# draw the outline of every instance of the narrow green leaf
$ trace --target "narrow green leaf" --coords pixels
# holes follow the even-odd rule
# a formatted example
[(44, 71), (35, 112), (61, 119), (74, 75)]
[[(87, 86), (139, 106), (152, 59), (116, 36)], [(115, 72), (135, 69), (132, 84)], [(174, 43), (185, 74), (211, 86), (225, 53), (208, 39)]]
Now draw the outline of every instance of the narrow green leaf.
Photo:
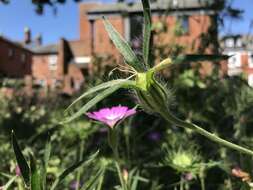
[(150, 54), (151, 35), (152, 20), (150, 6), (149, 0), (142, 0), (143, 9), (144, 21), (143, 41), (143, 55), (144, 61), (145, 63), (147, 68), (149, 68)]
[[(131, 190), (137, 190), (138, 182), (139, 181), (138, 178), (133, 175), (131, 177), (133, 178), (133, 182), (131, 186)], [(137, 171), (136, 176), (139, 176), (139, 171)]]
[(81, 166), (92, 164), (90, 163), (96, 158), (99, 153), (99, 151), (96, 152), (90, 156), (87, 160), (83, 159), (85, 160), (80, 161), (77, 163), (68, 168), (60, 174), (58, 178), (55, 181), (52, 186), (50, 190), (54, 190), (61, 181), (74, 171)]
[(41, 172), (41, 180), (42, 190), (45, 190), (46, 188), (46, 183), (47, 171), (48, 163), (50, 158), (51, 150), (51, 139), (49, 136), (49, 139), (47, 141), (44, 152), (43, 166)]
[(112, 25), (108, 20), (104, 18), (104, 24), (106, 29), (108, 33), (110, 38), (113, 42), (116, 47), (123, 56), (127, 63), (129, 65), (133, 68), (138, 72), (142, 72), (145, 70), (144, 67), (144, 66), (139, 60), (133, 51), (130, 46), (123, 38), (115, 29)]
[(3, 190), (8, 190), (10, 186), (14, 183), (18, 176), (14, 176), (3, 186)]
[(66, 110), (67, 111), (75, 104), (82, 99), (90, 95), (94, 94), (94, 93), (99, 91), (110, 87), (118, 84), (122, 82), (126, 81), (126, 79), (120, 79), (116, 80), (113, 80), (106, 82), (103, 83), (90, 89), (86, 92), (84, 93), (73, 102), (71, 104)]
[(67, 118), (66, 119), (66, 120), (62, 122), (62, 124), (71, 122), (72, 121), (77, 118), (86, 113), (89, 109), (102, 100), (114, 92), (121, 88), (126, 87), (127, 87), (134, 84), (134, 82), (133, 81), (125, 80), (107, 89), (100, 93), (83, 106), (82, 108), (71, 116)]
[(14, 131), (12, 131), (12, 142), (13, 148), (17, 162), (21, 172), (23, 178), (26, 185), (29, 186), (30, 180), (30, 169), (26, 160), (19, 146), (15, 136)]
[(103, 177), (105, 170), (104, 166), (103, 168), (102, 166), (93, 177), (91, 177), (81, 189), (82, 190), (92, 190), (97, 188), (95, 188), (100, 182), (101, 177)]
[(30, 155), (30, 160), (31, 176), (31, 190), (41, 190), (40, 176), (36, 161), (36, 160), (33, 155)]

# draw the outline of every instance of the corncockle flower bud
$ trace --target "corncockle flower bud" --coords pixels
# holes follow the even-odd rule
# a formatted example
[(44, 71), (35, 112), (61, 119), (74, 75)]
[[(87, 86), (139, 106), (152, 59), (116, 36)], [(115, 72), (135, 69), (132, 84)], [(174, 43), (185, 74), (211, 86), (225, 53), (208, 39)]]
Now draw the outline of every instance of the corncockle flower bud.
[(129, 174), (128, 171), (126, 169), (123, 169), (122, 176), (123, 174), (123, 178), (126, 182), (128, 179)]
[(160, 113), (162, 109), (163, 110), (167, 109), (167, 105), (170, 99), (171, 99), (170, 94), (166, 88), (157, 81), (154, 77), (154, 73), (152, 72), (149, 72), (145, 73), (138, 73), (136, 80), (136, 85), (137, 85), (139, 89), (137, 90), (136, 91), (140, 104), (144, 109), (146, 111), (153, 113)]
[(16, 166), (15, 168), (15, 172), (17, 176), (21, 176), (21, 172), (19, 166)]
[(75, 180), (71, 182), (70, 185), (70, 189), (73, 190), (79, 189), (81, 186), (79, 182)]
[(183, 178), (187, 181), (191, 181), (194, 177), (192, 173), (188, 172), (184, 174), (183, 173)]

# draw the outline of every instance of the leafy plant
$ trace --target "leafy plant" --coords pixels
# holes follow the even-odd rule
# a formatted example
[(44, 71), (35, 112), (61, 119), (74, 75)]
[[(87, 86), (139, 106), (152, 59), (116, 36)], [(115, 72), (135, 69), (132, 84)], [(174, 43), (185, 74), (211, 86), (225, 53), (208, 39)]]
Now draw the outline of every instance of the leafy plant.
[[(195, 124), (188, 122), (186, 122), (174, 116), (169, 110), (167, 102), (169, 102), (170, 98), (168, 89), (159, 82), (155, 77), (158, 72), (173, 65), (192, 62), (203, 61), (216, 61), (226, 59), (228, 56), (212, 55), (181, 55), (174, 57), (170, 57), (150, 69), (151, 63), (145, 63), (145, 61), (150, 60), (150, 45), (151, 39), (147, 36), (150, 36), (150, 27), (145, 27), (143, 47), (143, 56), (144, 64), (140, 61), (128, 44), (113, 27), (108, 20), (104, 19), (105, 27), (111, 39), (124, 58), (129, 68), (129, 73), (133, 73), (129, 78), (116, 80), (101, 84), (85, 93), (79, 98), (74, 103), (87, 96), (99, 91), (99, 94), (92, 99), (73, 115), (67, 118), (65, 122), (70, 122), (86, 112), (97, 103), (114, 92), (121, 88), (126, 88), (133, 89), (139, 101), (140, 106), (147, 112), (159, 114), (161, 116), (167, 121), (175, 125), (183, 128), (192, 130), (219, 144), (253, 156), (253, 151), (232, 143), (221, 138), (214, 134), (209, 132)], [(149, 1), (143, 1), (144, 11), (144, 22), (149, 23), (150, 14)], [(134, 78), (134, 80), (129, 80), (130, 78)], [(112, 86), (115, 82), (116, 84)]]
[[(44, 152), (44, 156), (43, 165), (41, 166), (38, 165), (37, 161), (34, 156), (30, 152), (30, 163), (29, 165), (25, 158), (19, 146), (15, 136), (14, 132), (12, 132), (12, 140), (13, 148), (19, 168), (20, 168), (21, 174), (24, 180), (25, 185), (31, 189), (32, 190), (45, 190), (47, 181), (46, 179), (47, 175), (47, 169), (48, 163), (50, 156), (51, 149), (50, 140), (47, 144)], [(87, 159), (82, 160), (63, 171), (55, 180), (52, 185), (50, 189), (50, 190), (54, 190), (64, 179), (78, 168), (85, 165), (90, 165), (96, 157), (98, 155), (98, 151), (97, 151)]]

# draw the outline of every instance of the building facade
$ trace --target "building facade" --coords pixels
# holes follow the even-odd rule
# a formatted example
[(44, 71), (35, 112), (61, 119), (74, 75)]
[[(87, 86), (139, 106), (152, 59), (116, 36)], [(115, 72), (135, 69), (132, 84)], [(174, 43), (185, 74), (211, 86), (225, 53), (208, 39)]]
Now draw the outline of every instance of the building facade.
[[(212, 37), (217, 38), (217, 34), (216, 12), (208, 1), (192, 0), (183, 0), (179, 1), (175, 0), (159, 0), (151, 4), (152, 18), (155, 27), (158, 22), (164, 25), (170, 30), (166, 30), (163, 34), (163, 42), (169, 44), (172, 40), (177, 42), (180, 44), (187, 46), (189, 52), (195, 52), (201, 49), (203, 37), (212, 29), (212, 32), (216, 33), (216, 35)], [(91, 52), (106, 54), (110, 53), (116, 55), (117, 53), (104, 28), (102, 16), (105, 16), (112, 24), (119, 33), (133, 46), (139, 46), (138, 40), (141, 41), (142, 37), (143, 15), (142, 11), (143, 9), (141, 3), (124, 3), (106, 4), (84, 3), (80, 5), (80, 39), (85, 41)], [(183, 32), (175, 38), (171, 31), (176, 31), (176, 27), (180, 22)], [(210, 50), (215, 48), (213, 47), (207, 47)], [(154, 38), (154, 43), (156, 42), (156, 38)]]
[(249, 86), (253, 87), (253, 36), (233, 35), (228, 35), (224, 37), (223, 37), (221, 41), (221, 44), (223, 51), (224, 54), (231, 56), (228, 60), (228, 61), (225, 68), (228, 75), (231, 76), (245, 74), (249, 85)]
[(24, 42), (14, 42), (10, 40), (5, 37), (0, 37), (0, 73), (3, 78), (18, 79), (24, 79), (25, 86), (36, 87), (42, 87), (48, 90), (59, 90), (63, 93), (72, 94), (75, 92), (79, 91), (81, 87), (84, 82), (84, 78), (83, 71), (87, 69), (87, 65), (79, 64), (79, 60), (78, 57), (80, 49), (75, 42), (69, 42), (64, 39), (60, 39), (59, 43), (56, 44), (43, 46), (43, 45), (35, 43), (28, 37), (27, 32), (30, 33), (26, 28), (25, 34), (25, 38)]
[[(122, 36), (126, 39), (135, 50), (140, 50), (141, 48), (143, 25), (142, 4), (138, 3), (116, 3), (112, 4), (84, 3), (80, 3), (80, 39), (73, 41), (69, 41), (61, 38), (58, 43), (46, 46), (41, 44), (42, 39), (40, 35), (33, 41), (30, 30), (26, 28), (23, 42), (14, 42), (2, 37), (0, 39), (0, 72), (5, 76), (15, 78), (26, 78), (28, 84), (45, 87), (50, 90), (59, 89), (66, 93), (71, 94), (79, 90), (84, 83), (86, 76), (92, 71), (92, 59), (95, 55), (106, 56), (111, 55), (116, 58), (115, 61), (122, 59), (109, 37), (104, 26), (102, 16), (105, 16)], [(153, 27), (153, 43), (162, 43), (166, 46), (172, 42), (179, 45), (185, 46), (186, 52), (198, 52), (213, 53), (217, 48), (211, 43), (207, 43), (206, 34), (212, 34), (213, 40), (211, 41), (216, 41), (217, 36), (216, 13), (209, 1), (205, 0), (157, 0), (151, 4)], [(162, 30), (159, 36), (155, 34)], [(180, 30), (177, 29), (180, 25)]]

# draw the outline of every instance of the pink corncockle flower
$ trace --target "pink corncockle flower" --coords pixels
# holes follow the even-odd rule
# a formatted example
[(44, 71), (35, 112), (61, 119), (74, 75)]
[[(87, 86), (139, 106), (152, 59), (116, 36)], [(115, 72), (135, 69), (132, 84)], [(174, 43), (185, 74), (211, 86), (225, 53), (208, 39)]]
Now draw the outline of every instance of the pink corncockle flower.
[(16, 166), (15, 168), (15, 172), (17, 176), (21, 176), (21, 171), (19, 167), (20, 166)]
[(108, 108), (103, 108), (97, 111), (93, 112), (91, 112), (87, 113), (87, 116), (92, 119), (99, 121), (107, 125), (111, 128), (112, 128), (120, 121), (126, 118), (127, 117), (132, 115), (136, 113), (136, 110), (134, 109), (129, 109), (128, 107), (124, 106), (114, 106), (116, 107)]

